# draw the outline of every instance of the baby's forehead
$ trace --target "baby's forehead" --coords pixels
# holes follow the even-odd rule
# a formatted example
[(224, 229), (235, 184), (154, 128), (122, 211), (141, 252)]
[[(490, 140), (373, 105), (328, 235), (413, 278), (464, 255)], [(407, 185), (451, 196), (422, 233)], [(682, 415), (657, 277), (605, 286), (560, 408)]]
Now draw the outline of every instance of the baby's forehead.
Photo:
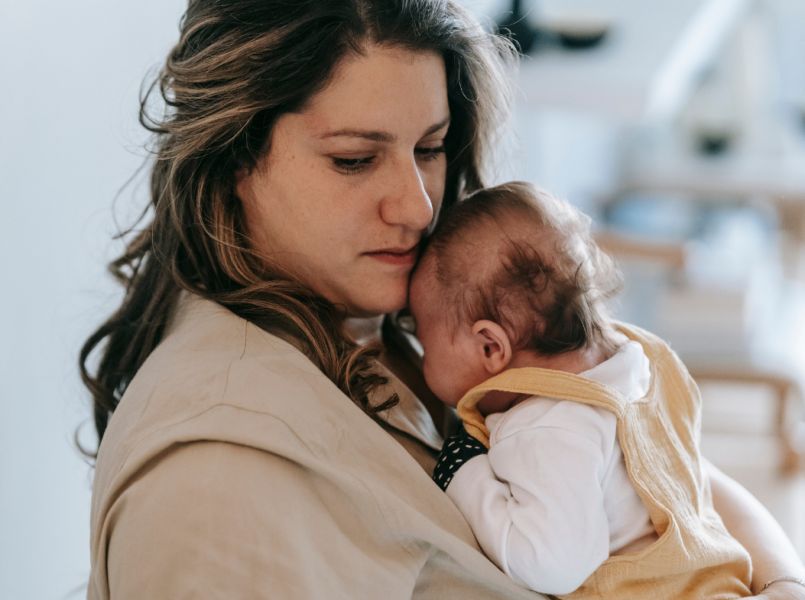
[(415, 305), (419, 308), (423, 300), (434, 292), (438, 283), (435, 258), (432, 252), (427, 252), (421, 259), (412, 275), (409, 290), (410, 304)]

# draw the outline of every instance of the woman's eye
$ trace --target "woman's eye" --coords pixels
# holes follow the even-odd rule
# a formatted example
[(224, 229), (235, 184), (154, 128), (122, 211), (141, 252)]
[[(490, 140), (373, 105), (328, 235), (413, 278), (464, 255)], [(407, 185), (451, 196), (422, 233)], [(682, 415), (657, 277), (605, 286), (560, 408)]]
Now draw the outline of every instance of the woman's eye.
[(425, 160), (433, 160), (445, 152), (445, 148), (444, 144), (438, 146), (426, 147), (420, 147), (415, 149), (416, 154)]
[(333, 164), (341, 171), (347, 173), (355, 173), (359, 172), (370, 165), (374, 159), (374, 156), (367, 156), (369, 157), (347, 158), (332, 157)]

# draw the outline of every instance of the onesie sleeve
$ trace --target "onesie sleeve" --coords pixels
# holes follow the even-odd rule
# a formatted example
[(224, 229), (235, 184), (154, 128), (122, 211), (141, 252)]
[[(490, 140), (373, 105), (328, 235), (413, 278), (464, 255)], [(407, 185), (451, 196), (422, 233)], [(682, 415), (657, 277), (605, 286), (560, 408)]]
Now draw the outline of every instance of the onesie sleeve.
[(411, 574), (406, 570), (405, 547), (382, 543), (371, 517), (337, 496), (340, 492), (288, 459), (254, 448), (220, 442), (195, 442), (170, 448), (124, 489), (106, 518), (104, 527), (109, 528), (106, 565), (110, 598), (117, 600), (188, 598), (232, 599), (377, 597), (381, 590), (387, 590), (386, 598), (410, 596)]
[[(546, 417), (493, 441), (488, 454), (474, 457), (455, 473), (447, 492), (468, 520), (482, 549), (503, 571), (523, 585), (537, 591), (552, 594), (567, 594), (578, 588), (609, 555), (609, 527), (604, 502), (602, 482), (607, 462), (607, 449), (609, 445), (595, 414), (588, 412), (581, 422)], [(595, 410), (578, 404), (581, 409)]]

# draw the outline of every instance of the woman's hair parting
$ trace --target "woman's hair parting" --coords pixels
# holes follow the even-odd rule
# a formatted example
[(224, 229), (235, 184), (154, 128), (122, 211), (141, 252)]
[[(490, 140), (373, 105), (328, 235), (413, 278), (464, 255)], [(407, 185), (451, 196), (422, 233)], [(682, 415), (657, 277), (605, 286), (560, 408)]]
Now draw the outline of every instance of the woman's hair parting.
[(491, 140), (507, 107), (506, 67), (515, 57), (510, 44), (488, 33), (454, 0), (190, 0), (180, 24), (180, 39), (141, 100), (140, 121), (153, 135), (150, 201), (139, 223), (122, 234), (126, 249), (108, 268), (125, 290), (121, 306), (86, 340), (80, 355), (81, 374), (94, 399), (94, 420), (99, 439), (133, 376), (161, 340), (182, 289), (218, 303), (268, 331), (292, 341), (348, 396), (371, 416), (389, 405), (369, 406), (369, 392), (384, 380), (371, 369), (376, 350), (359, 347), (342, 334), (343, 311), (258, 258), (249, 241), (241, 203), (234, 193), (236, 172), (253, 168), (270, 147), (272, 126), (283, 113), (298, 110), (328, 82), (338, 61), (351, 53), (362, 53), (369, 44), (397, 46), (412, 50), (438, 52), (445, 60), (451, 121), (445, 142), (448, 164), (444, 202), (446, 206), (483, 185), (482, 169)]
[(557, 354), (587, 347), (594, 342), (611, 348), (607, 335), (605, 301), (620, 290), (622, 279), (611, 258), (599, 249), (590, 232), (591, 219), (569, 204), (524, 182), (513, 182), (477, 191), (450, 208), (431, 236), (423, 260), (434, 260), (436, 277), (449, 305), (457, 307), (453, 325), (487, 319), (503, 325), (516, 349), (528, 349), (544, 355)]

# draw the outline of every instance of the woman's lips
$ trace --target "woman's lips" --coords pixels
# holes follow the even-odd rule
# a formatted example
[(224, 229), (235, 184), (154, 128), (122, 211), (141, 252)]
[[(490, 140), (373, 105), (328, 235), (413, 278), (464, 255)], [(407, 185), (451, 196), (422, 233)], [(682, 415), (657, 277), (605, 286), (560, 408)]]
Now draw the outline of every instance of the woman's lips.
[(400, 266), (413, 266), (417, 256), (417, 245), (407, 250), (385, 250), (375, 251), (364, 253), (368, 256), (388, 264)]

